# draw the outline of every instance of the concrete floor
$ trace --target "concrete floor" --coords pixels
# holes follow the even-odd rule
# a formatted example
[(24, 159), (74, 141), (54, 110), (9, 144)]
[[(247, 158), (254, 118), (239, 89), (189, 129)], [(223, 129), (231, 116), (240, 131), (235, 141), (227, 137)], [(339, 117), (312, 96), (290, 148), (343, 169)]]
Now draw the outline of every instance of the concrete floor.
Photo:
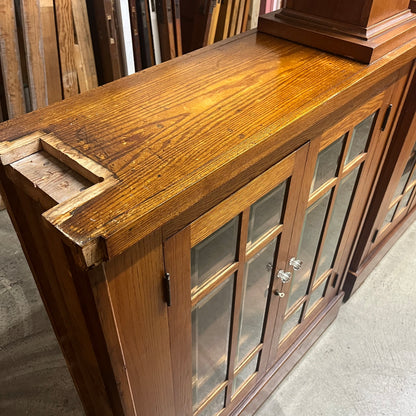
[[(386, 415), (416, 416), (416, 249), (416, 222), (408, 230), (373, 272), (360, 289), (342, 308), (336, 321), (323, 335), (264, 405), (258, 411), (255, 416), (359, 416)], [(29, 415), (33, 416), (84, 415), (61, 353), (6, 212), (2, 211), (0, 215), (0, 415), (11, 416)]]

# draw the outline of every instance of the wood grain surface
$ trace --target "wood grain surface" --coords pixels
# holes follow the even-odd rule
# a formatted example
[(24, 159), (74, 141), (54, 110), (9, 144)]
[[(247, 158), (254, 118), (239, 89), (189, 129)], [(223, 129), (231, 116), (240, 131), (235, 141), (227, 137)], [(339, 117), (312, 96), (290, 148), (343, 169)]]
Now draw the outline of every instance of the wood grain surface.
[(48, 100), (46, 78), (45, 58), (43, 44), (41, 20), (41, 13), (39, 0), (35, 1), (21, 0), (20, 5), (22, 13), (23, 27), (23, 31), (25, 42), (26, 58), (28, 70), (30, 95), (32, 107), (33, 110), (47, 106)]
[(75, 206), (69, 200), (44, 214), (47, 220), (63, 234), (68, 241), (80, 247), (101, 238), (105, 242), (108, 256), (113, 257), (168, 221), (185, 212), (184, 221), (189, 222), (330, 125), (353, 107), (358, 105), (383, 88), (382, 80), (416, 57), (416, 39), (369, 66), (254, 32), (247, 33), (103, 87), (98, 90), (71, 99), (2, 126), (0, 130), (0, 140), (13, 140), (37, 129), (48, 129), (67, 144), (112, 172), (119, 180), (118, 184), (92, 199)]
[(78, 80), (74, 52), (74, 41), (75, 37), (74, 30), (74, 25), (72, 11), (72, 4), (71, 0), (55, 0), (55, 9), (57, 25), (58, 38), (60, 58), (63, 93), (65, 99), (66, 98), (78, 94)]
[(2, 17), (0, 20), (0, 33), (1, 39), (0, 46), (1, 68), (3, 76), (4, 86), (8, 113), (8, 117), (11, 118), (24, 114), (26, 110), (24, 99), (22, 75), (20, 63), (20, 54), (17, 35), (14, 0), (9, 0), (0, 2), (0, 14)]
[(43, 43), (43, 49), (45, 60), (45, 67), (47, 87), (48, 105), (62, 100), (62, 94), (60, 69), (58, 51), (54, 5), (53, 0), (40, 0), (41, 24)]

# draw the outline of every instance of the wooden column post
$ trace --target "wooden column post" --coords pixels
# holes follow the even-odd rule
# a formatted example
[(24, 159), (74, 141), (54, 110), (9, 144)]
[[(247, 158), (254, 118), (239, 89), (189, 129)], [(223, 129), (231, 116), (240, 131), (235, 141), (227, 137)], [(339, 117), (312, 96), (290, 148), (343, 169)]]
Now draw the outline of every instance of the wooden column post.
[(416, 16), (409, 8), (409, 0), (286, 0), (285, 6), (277, 12), (270, 13), (259, 18), (259, 31), (354, 59), (364, 63), (370, 63), (408, 41), (416, 36)]

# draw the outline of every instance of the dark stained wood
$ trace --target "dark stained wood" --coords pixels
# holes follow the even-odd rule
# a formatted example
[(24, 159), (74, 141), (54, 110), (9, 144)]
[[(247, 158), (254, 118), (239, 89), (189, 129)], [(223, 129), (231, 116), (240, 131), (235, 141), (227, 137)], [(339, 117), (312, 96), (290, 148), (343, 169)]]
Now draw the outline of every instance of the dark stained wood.
[(119, 44), (118, 17), (116, 13), (116, 9), (111, 0), (92, 0), (86, 2), (90, 19), (92, 41), (94, 49), (94, 55), (97, 68), (97, 76), (99, 85), (118, 79), (123, 76), (123, 68), (121, 52)]
[(369, 64), (414, 37), (416, 33), (416, 16), (410, 12), (408, 0), (399, 0), (394, 2), (386, 0), (355, 0), (348, 2), (341, 0), (320, 0), (316, 1), (304, 0), (290, 0), (277, 13), (273, 12), (259, 18), (259, 31), (267, 33), (354, 59)]
[(351, 0), (347, 1), (343, 0), (287, 0), (285, 7), (297, 11), (340, 21), (353, 25), (367, 27), (386, 19), (408, 9), (409, 4), (408, 0), (398, 0), (394, 1), (384, 0)]
[[(360, 229), (359, 239), (351, 252), (352, 259), (349, 268), (349, 272), (345, 280), (344, 286), (348, 298), (354, 288), (355, 277), (359, 276), (358, 286), (362, 283), (369, 272), (390, 247), (387, 236), (395, 234), (396, 230), (400, 230), (400, 225), (407, 220), (402, 215), (397, 218), (397, 222), (392, 224), (383, 232), (378, 232), (377, 238), (372, 241), (376, 231), (380, 230), (390, 206), (392, 198), (403, 171), (416, 138), (413, 133), (415, 121), (415, 93), (416, 80), (414, 76), (409, 79), (407, 95), (402, 96), (403, 105), (400, 117), (396, 117), (397, 128), (392, 138), (390, 147), (382, 170), (379, 174), (379, 180), (369, 208), (366, 213), (366, 217)], [(380, 243), (382, 248), (377, 248)], [(373, 265), (367, 267), (367, 263)], [(388, 247), (384, 251), (383, 247)], [(376, 253), (384, 253), (379, 255)]]

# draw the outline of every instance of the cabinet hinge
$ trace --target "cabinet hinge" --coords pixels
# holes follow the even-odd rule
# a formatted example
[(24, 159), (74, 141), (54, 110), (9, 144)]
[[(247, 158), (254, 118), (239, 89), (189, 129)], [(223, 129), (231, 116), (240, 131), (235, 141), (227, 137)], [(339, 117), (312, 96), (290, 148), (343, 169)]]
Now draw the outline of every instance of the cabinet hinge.
[(171, 282), (170, 275), (169, 273), (165, 273), (163, 281), (164, 281), (164, 290), (165, 300), (167, 304), (167, 306), (171, 306)]
[(384, 131), (388, 123), (389, 118), (392, 110), (393, 105), (391, 104), (389, 104), (386, 110), (386, 111), (381, 128), (381, 131)]
[(371, 241), (371, 243), (374, 243), (378, 235), (379, 231), (380, 230), (376, 230)]

